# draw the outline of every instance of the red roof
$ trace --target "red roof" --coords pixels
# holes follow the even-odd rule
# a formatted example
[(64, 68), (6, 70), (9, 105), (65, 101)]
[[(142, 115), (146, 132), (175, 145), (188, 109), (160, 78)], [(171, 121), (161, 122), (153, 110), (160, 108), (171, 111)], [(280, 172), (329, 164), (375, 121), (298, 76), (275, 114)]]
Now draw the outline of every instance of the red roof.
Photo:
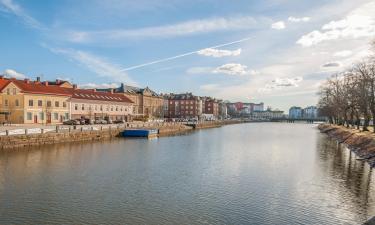
[(73, 92), (72, 98), (79, 99), (95, 100), (100, 101), (109, 101), (122, 102), (133, 103), (131, 100), (122, 94), (119, 94), (107, 92), (98, 92), (93, 90), (79, 89), (70, 89), (74, 91)]
[(69, 96), (76, 99), (82, 99), (104, 101), (125, 102), (129, 103), (133, 103), (131, 100), (122, 94), (119, 94), (107, 92), (97, 92), (93, 90), (78, 89), (72, 88), (64, 88), (59, 86), (53, 85), (47, 85), (44, 83), (37, 82), (25, 80), (20, 80), (3, 78), (2, 80), (0, 77), (0, 91), (5, 88), (8, 84), (12, 82), (19, 88), (20, 88), (23, 93), (41, 94), (52, 95), (56, 95)]
[(71, 90), (70, 92), (68, 88), (62, 88), (58, 86), (53, 86), (55, 85), (50, 86), (43, 83), (30, 81), (20, 80), (10, 80), (19, 88), (20, 88), (23, 93), (43, 94), (58, 95), (70, 96), (71, 94)]
[(0, 91), (6, 86), (11, 82), (7, 79), (0, 78)]

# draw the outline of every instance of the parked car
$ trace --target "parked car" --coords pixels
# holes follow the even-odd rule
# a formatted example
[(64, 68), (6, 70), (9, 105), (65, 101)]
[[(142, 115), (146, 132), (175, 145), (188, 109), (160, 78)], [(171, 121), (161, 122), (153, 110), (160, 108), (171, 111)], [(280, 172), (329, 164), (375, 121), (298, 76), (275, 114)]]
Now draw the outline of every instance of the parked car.
[(85, 124), (88, 125), (93, 125), (94, 123), (95, 122), (91, 119), (85, 119)]
[(79, 125), (80, 123), (76, 120), (66, 120), (68, 121), (64, 121), (63, 124), (64, 125)]

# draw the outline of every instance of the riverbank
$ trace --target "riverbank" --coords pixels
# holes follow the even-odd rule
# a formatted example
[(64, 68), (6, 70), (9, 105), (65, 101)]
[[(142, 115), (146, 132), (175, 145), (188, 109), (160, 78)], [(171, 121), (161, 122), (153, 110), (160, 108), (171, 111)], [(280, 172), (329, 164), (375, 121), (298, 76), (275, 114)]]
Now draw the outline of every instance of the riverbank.
[(21, 134), (0, 136), (0, 150), (4, 150), (17, 149), (29, 147), (71, 142), (92, 141), (100, 141), (119, 137), (121, 132), (127, 129), (132, 129), (136, 128), (143, 129), (158, 129), (158, 137), (163, 137), (184, 134), (192, 131), (198, 129), (213, 128), (231, 124), (242, 123), (241, 121), (233, 120), (229, 121), (210, 121), (198, 123), (194, 126), (189, 126), (182, 123), (142, 123), (128, 124), (100, 127), (81, 127), (77, 129), (73, 129), (73, 127), (57, 127), (48, 132), (42, 129), (40, 133), (30, 133), (27, 129)]
[(318, 127), (321, 132), (326, 134), (330, 137), (337, 140), (340, 143), (344, 144), (359, 157), (363, 160), (368, 162), (372, 168), (375, 167), (375, 134), (368, 132), (360, 132), (360, 131), (347, 128), (340, 126), (326, 124), (322, 124), (318, 126)]

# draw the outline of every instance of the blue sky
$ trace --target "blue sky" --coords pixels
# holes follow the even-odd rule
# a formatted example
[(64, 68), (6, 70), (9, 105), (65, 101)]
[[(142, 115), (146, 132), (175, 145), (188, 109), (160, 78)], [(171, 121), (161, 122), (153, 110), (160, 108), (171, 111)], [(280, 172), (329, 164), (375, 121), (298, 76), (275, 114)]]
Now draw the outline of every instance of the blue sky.
[(208, 95), (231, 101), (263, 102), (271, 107), (286, 110), (292, 105), (306, 106), (316, 104), (317, 98), (316, 93), (321, 82), (332, 73), (341, 71), (370, 53), (369, 43), (375, 36), (375, 2), (367, 0), (271, 0), (265, 1), (239, 0), (235, 1), (213, 0), (136, 0), (46, 1), (0, 0), (0, 25), (1, 37), (0, 71), (8, 76), (50, 79), (60, 78), (67, 79), (84, 87), (104, 87), (117, 85), (121, 82), (139, 86), (148, 86), (159, 92), (192, 92), (198, 95)]

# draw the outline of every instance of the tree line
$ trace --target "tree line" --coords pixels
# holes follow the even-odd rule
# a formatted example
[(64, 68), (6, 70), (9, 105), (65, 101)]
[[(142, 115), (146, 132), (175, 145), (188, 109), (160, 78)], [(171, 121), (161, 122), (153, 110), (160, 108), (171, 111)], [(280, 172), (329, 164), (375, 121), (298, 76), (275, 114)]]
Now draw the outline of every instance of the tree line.
[[(356, 63), (351, 67), (342, 72), (334, 74), (321, 85), (318, 95), (319, 95), (318, 109), (321, 116), (327, 117), (330, 123), (358, 129), (362, 128), (363, 131), (367, 131), (371, 120), (375, 118), (375, 57), (367, 57)], [(373, 51), (375, 54), (375, 39), (371, 45)], [(373, 121), (374, 133), (375, 131), (375, 124)]]

